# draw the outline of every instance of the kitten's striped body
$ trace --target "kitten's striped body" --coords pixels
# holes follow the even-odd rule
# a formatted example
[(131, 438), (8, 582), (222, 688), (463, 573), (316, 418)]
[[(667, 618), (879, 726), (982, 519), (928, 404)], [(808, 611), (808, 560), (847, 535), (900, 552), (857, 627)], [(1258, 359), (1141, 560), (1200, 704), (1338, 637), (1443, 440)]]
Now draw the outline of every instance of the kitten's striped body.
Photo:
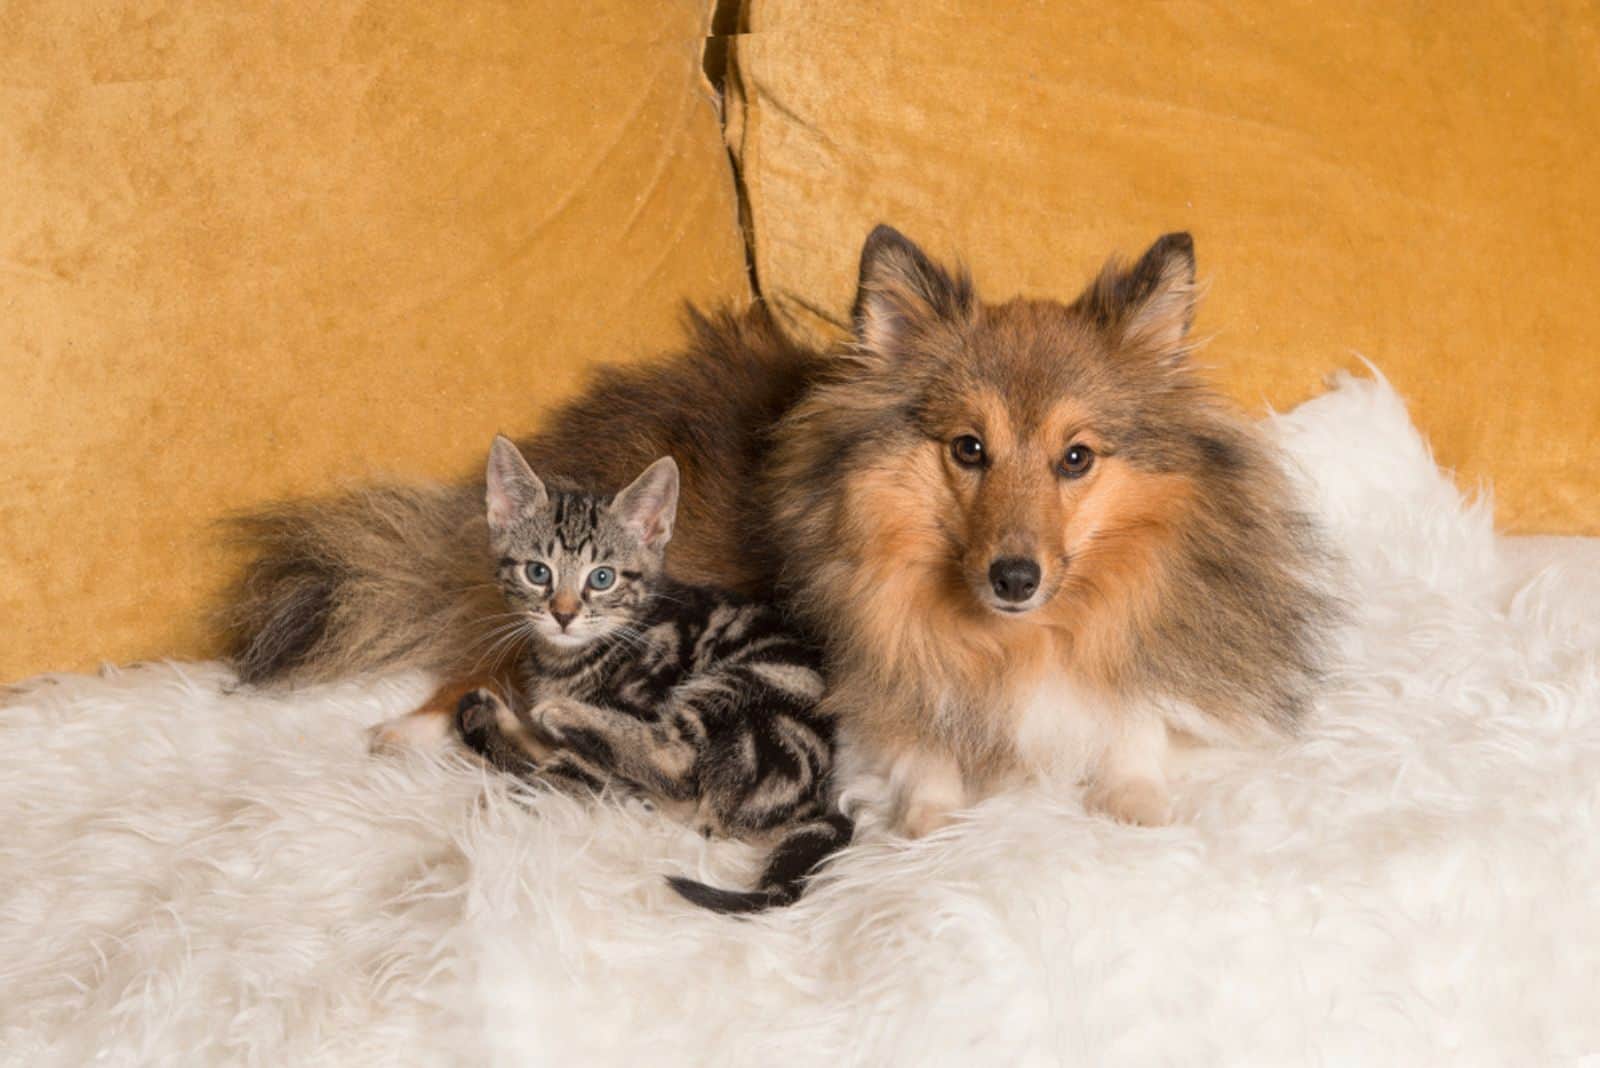
[[(757, 891), (726, 892), (686, 880), (673, 880), (674, 887), (695, 903), (727, 911), (748, 911), (795, 900), (810, 870), (849, 840), (850, 824), (830, 803), (835, 727), (819, 708), (824, 689), (820, 650), (776, 606), (710, 588), (673, 582), (660, 571), (660, 550), (670, 533), (676, 482), (638, 490), (655, 468), (613, 500), (573, 491), (513, 484), (522, 474), (509, 442), (495, 453), (507, 470), (490, 472), (490, 527), (500, 560), (498, 578), (508, 606), (532, 630), (510, 703), (486, 689), (467, 695), (456, 712), (461, 740), (496, 766), (515, 775), (572, 788), (620, 788), (690, 812), (703, 832), (777, 843)], [(495, 487), (508, 485), (515, 500), (497, 517)], [(597, 589), (594, 576), (609, 571)]]

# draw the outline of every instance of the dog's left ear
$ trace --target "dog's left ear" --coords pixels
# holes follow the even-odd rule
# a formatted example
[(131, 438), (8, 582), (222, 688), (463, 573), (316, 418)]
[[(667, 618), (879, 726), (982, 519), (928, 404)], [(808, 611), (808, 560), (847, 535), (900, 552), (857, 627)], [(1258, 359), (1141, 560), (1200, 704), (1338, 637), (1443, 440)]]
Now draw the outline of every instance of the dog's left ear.
[(1192, 237), (1184, 231), (1161, 236), (1129, 270), (1113, 260), (1079, 299), (1076, 306), (1092, 315), (1101, 326), (1113, 332), (1121, 348), (1148, 354), (1173, 365), (1181, 361), (1191, 349), (1189, 334), (1199, 297)]
[(893, 227), (880, 224), (869, 234), (861, 253), (857, 294), (851, 319), (857, 342), (864, 351), (880, 355), (897, 354), (908, 335), (921, 325), (938, 321), (965, 322), (975, 309), (975, 297), (970, 279), (963, 273), (951, 274), (932, 261), (921, 249)]

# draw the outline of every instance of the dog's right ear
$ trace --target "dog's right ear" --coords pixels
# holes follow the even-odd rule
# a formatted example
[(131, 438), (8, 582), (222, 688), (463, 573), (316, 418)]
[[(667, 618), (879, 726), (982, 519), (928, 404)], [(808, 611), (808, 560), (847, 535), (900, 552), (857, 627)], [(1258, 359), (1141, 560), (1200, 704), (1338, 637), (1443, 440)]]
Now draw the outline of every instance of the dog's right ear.
[(1192, 346), (1189, 335), (1199, 297), (1193, 239), (1187, 232), (1174, 232), (1160, 237), (1130, 269), (1113, 259), (1074, 305), (1088, 312), (1103, 327), (1110, 331), (1124, 349), (1151, 357), (1166, 367), (1180, 366)]
[(548, 500), (546, 488), (513, 442), (503, 435), (497, 435), (491, 447), (486, 470), (486, 503), (489, 526), (495, 529), (505, 528), (525, 510), (541, 508)]
[(861, 253), (857, 294), (852, 315), (852, 325), (858, 345), (862, 350), (882, 355), (893, 353), (906, 336), (920, 324), (940, 320), (960, 323), (970, 318), (976, 303), (970, 278), (963, 272), (949, 273), (933, 262), (916, 245), (894, 228), (880, 223), (868, 236)]

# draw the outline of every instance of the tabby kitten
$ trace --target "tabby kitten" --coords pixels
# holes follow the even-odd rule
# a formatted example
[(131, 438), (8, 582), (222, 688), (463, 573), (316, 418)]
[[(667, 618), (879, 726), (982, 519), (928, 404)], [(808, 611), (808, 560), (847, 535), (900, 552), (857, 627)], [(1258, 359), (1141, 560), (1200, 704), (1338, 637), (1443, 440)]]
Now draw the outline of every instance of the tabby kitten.
[(456, 712), (456, 729), (464, 743), (496, 767), (525, 778), (577, 789), (622, 788), (692, 815), (704, 833), (776, 842), (756, 890), (736, 893), (678, 877), (668, 880), (688, 900), (716, 911), (747, 912), (795, 901), (812, 869), (850, 840), (851, 824), (829, 801), (835, 726), (817, 708), (823, 689), (819, 651), (774, 606), (671, 580), (661, 571), (676, 512), (679, 478), (676, 462), (663, 456), (613, 499), (544, 485), (509, 438), (496, 437), (487, 467), (487, 518), (501, 591), (529, 637), (512, 704), (485, 688), (466, 694)]

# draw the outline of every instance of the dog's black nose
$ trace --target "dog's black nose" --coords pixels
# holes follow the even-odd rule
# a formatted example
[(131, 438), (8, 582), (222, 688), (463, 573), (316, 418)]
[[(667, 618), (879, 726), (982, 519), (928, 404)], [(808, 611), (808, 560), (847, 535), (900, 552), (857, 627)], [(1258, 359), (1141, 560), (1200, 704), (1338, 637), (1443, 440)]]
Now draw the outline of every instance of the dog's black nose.
[(989, 578), (996, 595), (1004, 601), (1018, 603), (1028, 600), (1038, 588), (1042, 572), (1035, 561), (1019, 557), (1002, 557), (993, 562), (989, 570)]

